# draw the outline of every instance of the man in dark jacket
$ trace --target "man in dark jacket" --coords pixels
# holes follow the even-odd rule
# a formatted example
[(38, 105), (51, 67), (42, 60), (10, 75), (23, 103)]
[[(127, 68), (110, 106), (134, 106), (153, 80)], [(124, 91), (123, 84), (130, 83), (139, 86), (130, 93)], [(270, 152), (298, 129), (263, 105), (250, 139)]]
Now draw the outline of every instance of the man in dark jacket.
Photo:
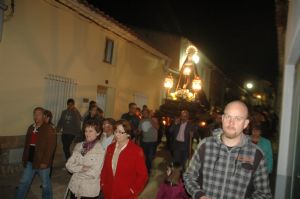
[(138, 116), (136, 114), (137, 107), (136, 103), (132, 102), (128, 104), (129, 111), (126, 113), (122, 114), (121, 119), (123, 119), (129, 121), (131, 125), (132, 129), (132, 133), (131, 137), (132, 139), (136, 139), (138, 128), (140, 120)]
[(222, 119), (222, 129), (214, 136), (206, 138), (198, 145), (198, 149), (194, 154), (189, 166), (187, 170), (184, 174), (184, 180), (186, 189), (193, 199), (219, 199), (228, 198), (235, 199), (252, 198), (271, 199), (271, 192), (269, 186), (268, 174), (263, 153), (256, 145), (252, 143), (248, 136), (243, 134), (243, 130), (247, 127), (249, 123), (247, 106), (243, 102), (237, 101), (233, 101), (226, 106)]
[(76, 108), (74, 99), (70, 98), (67, 102), (67, 109), (62, 112), (60, 119), (57, 126), (58, 131), (62, 131), (62, 136), (63, 150), (67, 161), (70, 156), (70, 147), (75, 137), (80, 138), (81, 134), (81, 120), (82, 120), (81, 116), (79, 112)]
[(172, 136), (173, 160), (174, 162), (178, 163), (183, 167), (185, 167), (186, 162), (188, 159), (191, 152), (191, 140), (193, 136), (195, 130), (194, 126), (189, 120), (189, 113), (187, 110), (183, 110), (182, 112), (181, 110), (180, 120), (175, 122), (171, 127), (170, 130)]
[(53, 158), (53, 154), (56, 146), (56, 134), (53, 127), (49, 124), (44, 123), (43, 112), (43, 108), (39, 107), (34, 109), (34, 124), (30, 125), (27, 131), (23, 155), (23, 164), (25, 168), (23, 172), (17, 192), (16, 199), (24, 199), (30, 187), (33, 177), (37, 172), (41, 178), (42, 182), (42, 199), (52, 199), (52, 188), (50, 178), (49, 176)]

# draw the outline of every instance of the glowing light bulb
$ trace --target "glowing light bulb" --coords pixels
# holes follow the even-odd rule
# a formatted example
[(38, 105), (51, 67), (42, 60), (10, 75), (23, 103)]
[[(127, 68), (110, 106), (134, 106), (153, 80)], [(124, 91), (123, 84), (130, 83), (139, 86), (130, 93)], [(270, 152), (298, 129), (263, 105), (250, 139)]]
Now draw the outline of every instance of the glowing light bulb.
[(199, 55), (195, 53), (196, 54), (193, 54), (192, 59), (196, 65), (197, 64), (198, 64), (200, 60), (200, 59)]
[(183, 74), (187, 76), (190, 75), (191, 71), (191, 68), (189, 67), (185, 67), (183, 71)]

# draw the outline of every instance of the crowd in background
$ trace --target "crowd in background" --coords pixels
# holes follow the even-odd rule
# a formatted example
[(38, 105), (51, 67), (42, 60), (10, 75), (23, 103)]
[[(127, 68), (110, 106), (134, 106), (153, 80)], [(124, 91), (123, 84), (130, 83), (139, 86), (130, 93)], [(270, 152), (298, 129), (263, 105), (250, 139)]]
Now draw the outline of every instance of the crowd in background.
[[(182, 110), (179, 115), (173, 117), (166, 123), (145, 105), (141, 109), (134, 103), (129, 103), (127, 112), (122, 115), (119, 120), (104, 117), (103, 110), (97, 106), (95, 101), (90, 101), (88, 111), (82, 116), (76, 107), (74, 99), (68, 99), (67, 104), (67, 109), (63, 111), (57, 125), (53, 125), (51, 111), (38, 107), (34, 111), (34, 123), (28, 128), (23, 156), (24, 170), (17, 190), (16, 199), (25, 198), (34, 175), (38, 173), (42, 180), (42, 198), (53, 198), (51, 183), (51, 169), (56, 147), (56, 133), (61, 131), (61, 139), (66, 162), (66, 169), (72, 176), (66, 192), (66, 197), (75, 198), (91, 198), (118, 199), (137, 198), (144, 188), (152, 171), (152, 162), (154, 158), (159, 144), (163, 135), (167, 137), (166, 148), (172, 156), (172, 161), (167, 168), (165, 181), (161, 185), (157, 195), (157, 199), (190, 198), (184, 187), (182, 175), (187, 168), (194, 152), (193, 143), (209, 136), (217, 136), (222, 129), (222, 121), (225, 114), (221, 111), (212, 111), (211, 120), (207, 122), (206, 127), (200, 127), (198, 123), (191, 122), (188, 110)], [(272, 145), (269, 139), (273, 137), (277, 129), (278, 119), (273, 111), (257, 106), (252, 109), (249, 115), (251, 123), (243, 129), (244, 133), (250, 135), (251, 142), (257, 145), (262, 150), (266, 160), (267, 170), (270, 175), (273, 170), (273, 154)], [(71, 149), (72, 143), (76, 143), (75, 147)]]

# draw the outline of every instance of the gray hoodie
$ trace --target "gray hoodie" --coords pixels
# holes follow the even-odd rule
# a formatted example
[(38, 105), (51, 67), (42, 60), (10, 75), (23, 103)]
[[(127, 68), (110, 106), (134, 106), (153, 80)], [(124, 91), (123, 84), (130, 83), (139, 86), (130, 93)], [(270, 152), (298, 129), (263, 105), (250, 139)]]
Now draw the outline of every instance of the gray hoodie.
[(77, 136), (79, 136), (81, 133), (81, 121), (82, 119), (79, 111), (75, 108), (71, 110), (67, 109), (62, 112), (60, 119), (58, 123), (57, 127), (59, 130), (62, 129), (62, 133), (65, 134), (71, 134)]

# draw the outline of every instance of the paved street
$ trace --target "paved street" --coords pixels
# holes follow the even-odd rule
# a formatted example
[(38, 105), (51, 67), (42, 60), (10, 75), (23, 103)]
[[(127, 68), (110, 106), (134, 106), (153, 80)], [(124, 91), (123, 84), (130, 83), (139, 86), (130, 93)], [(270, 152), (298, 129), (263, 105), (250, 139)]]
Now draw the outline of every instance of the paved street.
[[(141, 194), (140, 199), (150, 199), (155, 198), (159, 185), (163, 180), (165, 175), (164, 172), (166, 168), (167, 163), (170, 159), (170, 155), (163, 147), (163, 145), (160, 145), (155, 159), (153, 164), (154, 168), (150, 178), (149, 182), (145, 188), (143, 193)], [(67, 171), (62, 169), (63, 168), (62, 153), (60, 152), (61, 148), (59, 146), (57, 153), (57, 155), (53, 172), (52, 180), (54, 199), (62, 199), (64, 195), (70, 176)], [(7, 176), (1, 177), (0, 182), (0, 199), (13, 199), (20, 177), (21, 173), (17, 173)], [(32, 185), (27, 198), (30, 199), (41, 199), (41, 188), (39, 187), (41, 183), (39, 178), (40, 177), (36, 176), (33, 181)]]

